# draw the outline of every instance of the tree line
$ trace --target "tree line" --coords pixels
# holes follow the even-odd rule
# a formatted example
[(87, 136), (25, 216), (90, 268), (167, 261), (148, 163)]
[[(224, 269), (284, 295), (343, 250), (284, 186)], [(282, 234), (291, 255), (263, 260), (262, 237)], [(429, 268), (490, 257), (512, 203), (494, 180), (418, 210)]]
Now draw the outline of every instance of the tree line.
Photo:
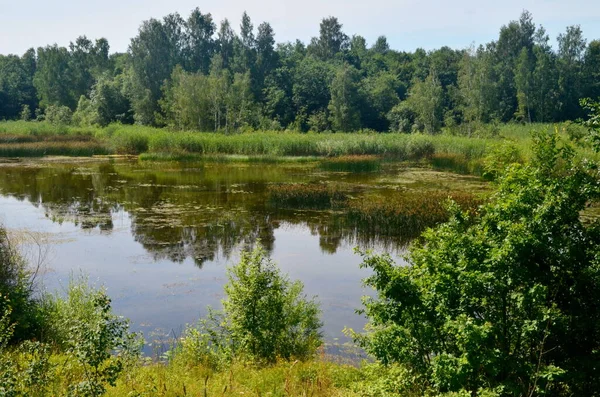
[(109, 53), (109, 42), (103, 38), (93, 41), (82, 35), (66, 48), (53, 45), (28, 50), (24, 55), (0, 55), (0, 119), (32, 119), (83, 125), (106, 125), (113, 122), (130, 123), (202, 131), (234, 131), (250, 129), (313, 131), (345, 131), (368, 130), (434, 133), (444, 128), (470, 134), (478, 125), (495, 122), (551, 122), (577, 119), (583, 115), (579, 98), (600, 98), (600, 40), (586, 41), (580, 26), (570, 26), (557, 37), (558, 49), (553, 49), (543, 26), (536, 26), (530, 13), (524, 10), (520, 18), (501, 27), (498, 39), (481, 46), (457, 50), (445, 47), (428, 52), (422, 49), (411, 52), (392, 50), (382, 35), (370, 47), (360, 35), (348, 36), (336, 17), (322, 19), (319, 35), (306, 44), (300, 41), (277, 43), (270, 23), (262, 22), (256, 29), (248, 14), (243, 14), (238, 34), (226, 18), (217, 26), (211, 15), (195, 8), (186, 19), (177, 13), (143, 22), (126, 53)]

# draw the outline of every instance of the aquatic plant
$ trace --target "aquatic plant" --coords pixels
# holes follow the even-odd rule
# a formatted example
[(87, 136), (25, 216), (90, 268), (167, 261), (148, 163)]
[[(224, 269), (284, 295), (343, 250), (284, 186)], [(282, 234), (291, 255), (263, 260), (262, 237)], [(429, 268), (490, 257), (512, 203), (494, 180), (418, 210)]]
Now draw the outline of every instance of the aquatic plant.
[(352, 223), (358, 224), (363, 231), (379, 235), (399, 235), (415, 238), (426, 228), (433, 226), (447, 220), (449, 216), (447, 205), (448, 200), (452, 200), (465, 210), (475, 210), (482, 200), (470, 193), (445, 192), (435, 191), (433, 192), (421, 192), (417, 194), (401, 194), (390, 196), (365, 197), (347, 202), (347, 219)]
[(354, 172), (372, 172), (379, 171), (381, 167), (381, 159), (372, 155), (348, 155), (331, 158), (328, 158), (322, 161), (319, 166), (322, 170), (329, 171)]
[(325, 209), (339, 206), (347, 200), (348, 195), (337, 186), (329, 186), (324, 184), (314, 183), (303, 184), (299, 183), (293, 184), (283, 184), (270, 186), (268, 190), (269, 197), (269, 201), (273, 206), (283, 208)]

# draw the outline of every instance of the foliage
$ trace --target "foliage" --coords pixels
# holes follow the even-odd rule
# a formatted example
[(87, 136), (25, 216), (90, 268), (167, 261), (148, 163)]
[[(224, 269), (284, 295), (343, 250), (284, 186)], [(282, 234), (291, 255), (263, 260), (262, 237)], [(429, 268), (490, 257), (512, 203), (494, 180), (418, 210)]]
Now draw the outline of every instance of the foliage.
[(324, 160), (320, 163), (320, 168), (329, 171), (352, 172), (370, 172), (379, 171), (381, 167), (381, 159), (375, 156), (369, 155), (354, 155), (350, 156), (342, 156), (331, 158)]
[(597, 303), (600, 295), (600, 275), (596, 256), (600, 239), (597, 223), (582, 224), (579, 214), (588, 201), (597, 197), (597, 180), (594, 169), (573, 164), (573, 151), (568, 147), (559, 147), (557, 135), (536, 134), (533, 158), (530, 165), (513, 164), (499, 180), (497, 193), (475, 214), (463, 213), (454, 205), (450, 222), (424, 233), (423, 239), (412, 247), (409, 257), (411, 266), (395, 266), (390, 256), (363, 253), (363, 265), (375, 273), (364, 282), (378, 291), (378, 297), (365, 299), (365, 313), (370, 319), (369, 332), (356, 338), (366, 350), (385, 363), (400, 363), (417, 375), (416, 381), (431, 388), (435, 393), (454, 392), (472, 395), (597, 395), (598, 385), (597, 371), (600, 310)]
[[(211, 14), (196, 8), (186, 16), (175, 13), (142, 22), (126, 53), (109, 53), (110, 47), (105, 37), (93, 41), (82, 35), (66, 46), (51, 45), (28, 50), (22, 55), (0, 55), (0, 119), (17, 120), (26, 105), (31, 112), (41, 112), (51, 106), (78, 109), (74, 122), (104, 126), (112, 122), (131, 123), (208, 131), (244, 131), (277, 124), (282, 129), (302, 131), (357, 131), (365, 128), (380, 131), (425, 131), (432, 134), (444, 127), (470, 136), (479, 125), (495, 121), (543, 122), (573, 120), (583, 115), (577, 101), (583, 97), (597, 98), (600, 94), (600, 45), (596, 39), (588, 43), (579, 26), (569, 26), (557, 37), (558, 49), (554, 51), (544, 28), (535, 24), (529, 11), (500, 28), (497, 39), (476, 48), (454, 50), (446, 46), (430, 51), (405, 52), (392, 49), (384, 35), (368, 46), (365, 37), (347, 35), (339, 18), (331, 16), (321, 20), (318, 36), (305, 43), (299, 41), (276, 43), (274, 30), (267, 21), (255, 26), (247, 12), (242, 15), (238, 34), (227, 19), (217, 26)], [(82, 96), (90, 101), (80, 102)]]
[(303, 285), (298, 281), (290, 281), (267, 256), (263, 248), (259, 245), (252, 252), (244, 251), (238, 264), (228, 269), (228, 282), (225, 287), (226, 298), (223, 302), (223, 312), (212, 312), (200, 325), (200, 332), (189, 330), (182, 344), (196, 352), (201, 362), (216, 363), (219, 359), (215, 355), (215, 347), (220, 350), (221, 355), (231, 354), (230, 358), (247, 357), (258, 363), (272, 363), (279, 359), (308, 359), (314, 356), (322, 341), (318, 304), (313, 300), (308, 300), (303, 293)]
[(581, 100), (582, 107), (589, 111), (589, 117), (583, 124), (590, 132), (589, 137), (596, 152), (600, 152), (600, 102), (595, 102), (588, 99)]
[(2, 319), (2, 330), (11, 332), (1, 336), (0, 346), (4, 343), (13, 343), (31, 338), (39, 337), (43, 323), (43, 319), (38, 307), (38, 303), (34, 296), (33, 283), (34, 273), (28, 269), (27, 265), (8, 236), (5, 229), (0, 226), (0, 315)]
[(61, 106), (49, 105), (45, 111), (45, 120), (50, 123), (56, 125), (60, 126), (69, 125), (71, 122), (73, 114), (69, 108), (65, 106)]
[(274, 185), (269, 187), (269, 199), (272, 204), (277, 207), (288, 208), (307, 208), (311, 209), (330, 208), (340, 205), (347, 200), (347, 195), (337, 187), (314, 183), (312, 184), (294, 184)]
[(228, 283), (225, 287), (227, 299), (223, 301), (223, 310), (228, 322), (227, 326), (236, 350), (242, 353), (246, 353), (259, 360), (273, 361), (277, 358), (308, 358), (314, 355), (321, 344), (321, 336), (318, 304), (311, 300), (307, 300), (303, 293), (303, 285), (298, 281), (291, 282), (286, 276), (281, 275), (275, 264), (267, 257), (263, 248), (258, 246), (251, 252), (243, 252), (239, 264), (228, 270)]
[[(44, 303), (48, 318), (48, 332), (45, 338), (51, 345), (67, 354), (71, 371), (82, 374), (79, 379), (74, 378), (69, 386), (69, 392), (79, 396), (99, 396), (105, 393), (107, 385), (113, 385), (127, 362), (139, 355), (140, 346), (136, 335), (128, 333), (128, 322), (112, 313), (110, 300), (103, 290), (89, 287), (86, 279), (71, 279), (65, 298), (59, 297), (50, 298)], [(115, 357), (114, 352), (120, 352)]]

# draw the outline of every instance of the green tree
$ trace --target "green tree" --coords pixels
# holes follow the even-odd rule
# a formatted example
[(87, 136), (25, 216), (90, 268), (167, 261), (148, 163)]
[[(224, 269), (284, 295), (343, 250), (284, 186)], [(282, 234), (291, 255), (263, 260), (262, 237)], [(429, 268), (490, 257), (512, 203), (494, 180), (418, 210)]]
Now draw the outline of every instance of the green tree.
[(222, 128), (226, 111), (226, 101), (230, 83), (229, 78), (229, 71), (223, 68), (222, 58), (218, 54), (213, 57), (211, 64), (211, 71), (208, 80), (208, 94), (210, 106), (214, 123), (214, 131), (218, 131)]
[(534, 48), (535, 66), (533, 73), (533, 95), (531, 103), (535, 116), (536, 121), (541, 122), (546, 122), (552, 120), (556, 113), (558, 100), (558, 78), (556, 61), (556, 57), (549, 44), (549, 38), (541, 26), (536, 33), (536, 44)]
[(517, 92), (517, 101), (518, 105), (515, 117), (519, 120), (525, 120), (530, 123), (532, 122), (532, 117), (531, 113), (533, 92), (533, 78), (532, 74), (533, 66), (533, 62), (532, 57), (528, 50), (524, 47), (521, 52), (517, 61), (515, 75), (515, 80)]
[(187, 70), (194, 72), (208, 73), (211, 59), (215, 51), (216, 44), (213, 36), (216, 30), (216, 26), (213, 21), (210, 13), (206, 14), (202, 14), (198, 7), (192, 11), (185, 24), (183, 56), (185, 60)]
[(35, 51), (31, 48), (21, 57), (13, 55), (4, 56), (0, 54), (0, 119), (16, 119), (25, 105), (32, 109), (37, 107), (36, 91), (33, 85), (33, 78), (36, 67)]
[(184, 39), (183, 30), (184, 20), (177, 14), (170, 14), (162, 20), (151, 19), (142, 23), (137, 36), (132, 39), (129, 48), (131, 66), (127, 74), (128, 80), (126, 87), (134, 112), (135, 121), (142, 124), (153, 124), (155, 120), (155, 115), (159, 110), (158, 102), (161, 97), (164, 81), (168, 79), (177, 64), (182, 64), (182, 44)]
[(236, 130), (243, 126), (251, 123), (252, 119), (254, 101), (251, 86), (250, 73), (248, 72), (244, 74), (235, 73), (231, 84), (229, 85), (226, 100), (226, 119), (225, 128), (227, 131)]
[(559, 34), (557, 39), (559, 47), (558, 54), (559, 86), (561, 110), (560, 117), (565, 120), (578, 118), (583, 115), (579, 106), (579, 100), (583, 93), (583, 60), (586, 47), (586, 41), (583, 37), (582, 29), (578, 26), (569, 26), (564, 34)]
[(109, 56), (109, 45), (106, 39), (97, 39), (95, 44), (85, 36), (81, 36), (76, 39), (75, 43), (71, 42), (69, 46), (70, 57), (69, 62), (69, 68), (71, 72), (71, 81), (68, 82), (71, 93), (71, 97), (77, 99), (82, 95), (89, 95), (90, 91), (92, 87), (100, 76), (109, 71), (110, 67)]
[(598, 100), (600, 99), (600, 40), (592, 40), (589, 44), (585, 53), (584, 60), (584, 71), (583, 69), (585, 85), (584, 96)]
[(249, 72), (253, 73), (253, 68), (256, 61), (256, 40), (254, 34), (254, 27), (248, 14), (245, 11), (242, 16), (242, 19), (240, 27), (240, 36), (234, 38), (233, 45), (233, 63), (230, 69), (235, 73), (244, 73)]
[(165, 118), (165, 123), (175, 128), (182, 130), (190, 130), (209, 131), (214, 130), (215, 124), (211, 107), (210, 88), (210, 78), (200, 73), (190, 73), (186, 72), (180, 67), (176, 67), (174, 71), (169, 85), (165, 87), (165, 95), (161, 101), (161, 105)]
[(228, 20), (224, 19), (221, 23), (218, 31), (216, 44), (217, 44), (219, 52), (223, 60), (223, 64), (225, 68), (229, 68), (232, 61), (233, 61), (234, 43), (236, 36)]
[(349, 38), (342, 30), (343, 25), (334, 17), (329, 17), (322, 20), (320, 25), (319, 38), (313, 38), (309, 47), (309, 52), (312, 53), (323, 60), (329, 60), (334, 58), (339, 53), (347, 50), (349, 46)]
[(534, 139), (534, 158), (529, 165), (511, 165), (498, 183), (498, 191), (475, 213), (463, 213), (453, 207), (454, 216), (449, 222), (426, 232), (410, 250), (409, 265), (396, 266), (388, 255), (365, 255), (363, 265), (374, 272), (365, 282), (377, 290), (378, 297), (364, 299), (371, 332), (357, 338), (366, 350), (385, 363), (397, 362), (405, 366), (418, 384), (427, 385), (436, 393), (463, 391), (460, 395), (535, 396), (598, 395), (600, 388), (598, 372), (600, 340), (600, 269), (597, 256), (600, 240), (599, 222), (583, 223), (580, 214), (589, 201), (598, 198), (598, 180), (594, 169), (573, 164), (574, 152), (568, 147), (559, 147), (557, 135), (539, 134)]
[(345, 132), (354, 131), (360, 128), (360, 105), (361, 101), (359, 91), (359, 75), (357, 69), (345, 63), (337, 72), (331, 84), (330, 93), (331, 91), (331, 99), (328, 106), (331, 124), (335, 131), (341, 131)]
[(228, 282), (225, 287), (226, 298), (223, 302), (223, 309), (228, 331), (238, 353), (247, 354), (256, 359), (272, 362), (279, 358), (307, 358), (315, 354), (321, 343), (321, 337), (318, 305), (312, 300), (308, 300), (303, 293), (303, 285), (298, 281), (293, 282), (283, 275), (272, 261), (267, 256), (263, 248), (259, 246), (251, 252), (243, 252), (239, 263), (228, 270)]
[(458, 107), (462, 114), (462, 118), (467, 127), (467, 133), (470, 135), (473, 131), (473, 127), (484, 122), (488, 122), (496, 117), (496, 113), (498, 93), (498, 89), (496, 76), (494, 68), (494, 61), (493, 54), (489, 50), (482, 46), (477, 49), (471, 48), (465, 52), (459, 65), (458, 80)]
[(330, 100), (330, 93), (329, 89), (333, 76), (333, 72), (329, 64), (318, 60), (312, 57), (305, 57), (294, 69), (292, 93), (292, 99), (295, 106), (295, 112), (297, 119), (310, 115), (317, 112), (323, 112), (326, 110)]
[(416, 114), (416, 119), (423, 127), (426, 132), (432, 134), (438, 132), (440, 127), (442, 119), (443, 91), (441, 84), (435, 73), (430, 73), (424, 81), (416, 81), (409, 91), (409, 96), (407, 100), (407, 105)]
[(50, 105), (66, 106), (72, 109), (76, 107), (79, 96), (75, 98), (72, 93), (72, 83), (74, 80), (73, 72), (70, 66), (70, 56), (69, 52), (66, 48), (55, 46), (40, 47), (37, 51), (37, 67), (33, 81), (35, 87), (40, 101), (40, 106), (44, 108)]
[(400, 102), (399, 93), (404, 87), (393, 73), (387, 72), (382, 72), (376, 75), (366, 78), (360, 81), (363, 91), (361, 107), (361, 124), (363, 127), (370, 128), (380, 131), (387, 131), (389, 128), (389, 123), (386, 116), (394, 106)]
[(262, 90), (264, 86), (266, 77), (278, 66), (278, 55), (275, 51), (275, 44), (274, 31), (269, 23), (265, 22), (259, 25), (256, 43), (256, 59), (254, 92), (258, 99), (262, 101), (263, 95)]

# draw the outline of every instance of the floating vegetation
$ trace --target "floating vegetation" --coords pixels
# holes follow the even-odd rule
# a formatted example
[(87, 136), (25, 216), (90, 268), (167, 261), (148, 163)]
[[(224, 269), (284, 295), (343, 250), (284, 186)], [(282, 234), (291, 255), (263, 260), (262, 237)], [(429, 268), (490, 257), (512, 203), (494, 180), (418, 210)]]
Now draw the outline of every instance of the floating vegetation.
[(325, 209), (342, 205), (348, 198), (347, 194), (336, 185), (330, 186), (323, 184), (310, 183), (312, 184), (290, 184), (274, 185), (269, 187), (269, 200), (271, 204), (277, 207), (292, 208), (317, 209)]
[(346, 156), (342, 156), (331, 158), (324, 160), (320, 163), (320, 168), (326, 171), (347, 172), (373, 172), (381, 170), (381, 159), (376, 156), (370, 155), (348, 155)]
[(430, 157), (430, 162), (434, 168), (438, 169), (447, 170), (458, 173), (465, 174), (481, 175), (483, 171), (483, 160), (479, 158), (475, 160), (471, 160), (461, 153), (437, 153)]
[(349, 221), (358, 225), (364, 232), (379, 235), (397, 235), (415, 238), (426, 228), (448, 220), (449, 215), (446, 205), (448, 199), (452, 199), (464, 210), (475, 210), (482, 200), (469, 193), (428, 192), (427, 194), (407, 194), (388, 196), (366, 197), (348, 202), (347, 215)]

